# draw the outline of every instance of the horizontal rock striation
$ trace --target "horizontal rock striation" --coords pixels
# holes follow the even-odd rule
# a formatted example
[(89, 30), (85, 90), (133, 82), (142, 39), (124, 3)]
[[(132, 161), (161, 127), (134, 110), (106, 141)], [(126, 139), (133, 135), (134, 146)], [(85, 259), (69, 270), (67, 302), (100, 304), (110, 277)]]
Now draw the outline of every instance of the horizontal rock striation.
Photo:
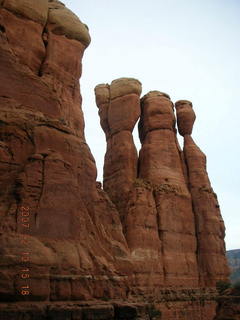
[[(84, 123), (79, 81), (82, 71), (82, 57), (90, 41), (89, 29), (61, 1), (41, 0), (5, 0), (0, 2), (0, 160), (0, 299), (0, 319), (16, 320), (24, 318), (47, 319), (152, 319), (156, 316), (166, 319), (213, 319), (215, 312), (216, 281), (228, 279), (228, 271), (225, 257), (224, 226), (216, 197), (208, 179), (205, 156), (196, 145), (191, 136), (195, 116), (191, 103), (185, 100), (177, 102), (175, 107), (167, 94), (153, 90), (141, 98), (141, 82), (132, 78), (121, 78), (95, 88), (96, 101), (99, 112), (101, 126), (106, 136), (107, 149), (105, 157), (103, 187), (96, 180), (97, 172), (95, 162), (84, 136)], [(138, 120), (141, 149), (139, 155), (134, 144), (132, 132)], [(185, 138), (183, 152), (177, 141), (175, 124), (177, 120), (179, 133)]]
[[(1, 245), (0, 279), (2, 300), (71, 300), (97, 298), (102, 297), (107, 290), (107, 296), (121, 295), (126, 296), (126, 283), (119, 281), (128, 275), (131, 264), (126, 241), (123, 234), (118, 212), (107, 196), (96, 183), (96, 166), (84, 136), (84, 121), (81, 106), (79, 79), (81, 75), (81, 59), (90, 39), (87, 27), (61, 3), (56, 1), (28, 1), (5, 1), (1, 7), (0, 65), (2, 84), (0, 90), (0, 139), (0, 155), (1, 189), (0, 193)], [(23, 279), (21, 271), (22, 265), (30, 270), (29, 280)], [(25, 285), (30, 286), (30, 294), (26, 297), (20, 293)], [(21, 254), (25, 252), (29, 255), (29, 260)]]

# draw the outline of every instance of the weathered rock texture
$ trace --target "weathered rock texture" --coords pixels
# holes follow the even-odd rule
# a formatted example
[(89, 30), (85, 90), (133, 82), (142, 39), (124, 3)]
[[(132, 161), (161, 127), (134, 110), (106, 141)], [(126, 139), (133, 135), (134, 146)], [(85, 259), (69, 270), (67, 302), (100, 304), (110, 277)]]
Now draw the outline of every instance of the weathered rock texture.
[(195, 115), (190, 102), (182, 100), (176, 103), (179, 131), (184, 138), (184, 146), (183, 150), (188, 173), (188, 178), (189, 188), (192, 197), (193, 211), (195, 216), (195, 220), (197, 244), (197, 255), (200, 280), (200, 285), (204, 286), (213, 285), (215, 284), (217, 280), (225, 278), (228, 268), (225, 253), (225, 246), (223, 241), (225, 234), (225, 227), (222, 219), (216, 194), (213, 191), (206, 170), (206, 157), (202, 151), (197, 146), (190, 135), (192, 131), (193, 124), (195, 119)]
[[(139, 135), (142, 145), (138, 161), (138, 170), (136, 176), (136, 153), (128, 152), (129, 148), (123, 150), (121, 140), (116, 140), (114, 152), (109, 151), (109, 146), (114, 136), (109, 129), (109, 119), (111, 115), (111, 86), (103, 84), (96, 87), (96, 101), (99, 108), (100, 121), (106, 136), (108, 146), (105, 157), (104, 174), (104, 190), (108, 193), (116, 207), (120, 210), (124, 234), (134, 263), (133, 268), (137, 278), (137, 284), (143, 291), (148, 292), (150, 285), (154, 296), (159, 287), (179, 286), (196, 287), (214, 287), (217, 281), (227, 279), (228, 271), (225, 255), (224, 234), (225, 230), (216, 196), (211, 187), (206, 169), (206, 163), (205, 156), (195, 144), (191, 137), (195, 116), (191, 102), (184, 100), (179, 101), (175, 104), (179, 132), (184, 138), (184, 148), (181, 152), (176, 136), (174, 106), (167, 94), (157, 91), (151, 91), (141, 99), (141, 112), (139, 124)], [(118, 111), (122, 116), (135, 113), (136, 105), (126, 96), (119, 106)], [(119, 83), (119, 90), (123, 91), (134, 79), (119, 79), (112, 82)], [(121, 159), (125, 160), (126, 172), (133, 168), (130, 180), (124, 179), (121, 163)], [(135, 150), (131, 133), (132, 126), (125, 141), (130, 141), (131, 150)], [(119, 120), (118, 125), (121, 132), (126, 128)], [(119, 206), (119, 200), (124, 193), (124, 205)], [(109, 184), (109, 172), (115, 172), (111, 176), (111, 184)], [(117, 185), (117, 194), (114, 193), (114, 185)], [(128, 90), (132, 89), (130, 84)]]
[[(96, 184), (96, 168), (94, 160), (84, 138), (84, 126), (79, 85), (79, 78), (81, 74), (81, 61), (84, 51), (90, 40), (87, 28), (67, 9), (60, 2), (50, 1), (9, 1), (4, 2), (1, 8), (1, 49), (0, 53), (1, 83), (0, 93), (1, 113), (0, 131), (1, 143), (1, 160), (0, 164), (1, 176), (1, 289), (1, 299), (26, 299), (19, 293), (23, 284), (28, 283), (32, 293), (26, 298), (34, 300), (61, 300), (97, 298), (103, 297), (106, 291), (106, 296), (126, 295), (126, 286), (123, 280), (131, 269), (127, 244), (123, 234), (118, 212), (107, 196)], [(19, 276), (22, 264), (22, 252), (29, 252), (30, 258), (28, 266), (31, 271), (30, 279), (26, 281)], [(29, 219), (23, 216), (23, 207), (29, 208), (30, 214)], [(24, 241), (23, 234), (28, 234), (28, 242)]]
[(191, 197), (186, 184), (179, 148), (176, 142), (175, 121), (175, 117), (172, 103), (167, 95), (160, 92), (151, 92), (142, 98), (142, 112), (139, 124), (139, 134), (141, 139), (142, 145), (139, 156), (139, 176), (143, 181), (147, 181), (153, 185), (153, 194), (155, 203), (158, 231), (162, 254), (162, 262), (164, 274), (164, 285), (179, 285), (198, 286), (198, 271), (196, 257), (195, 253), (196, 249), (196, 243), (194, 217), (192, 211)]
[(138, 160), (137, 151), (133, 141), (132, 132), (137, 121), (140, 115), (140, 104), (141, 84), (138, 80), (122, 78), (112, 82), (110, 86), (102, 84), (95, 88), (96, 97), (96, 101), (99, 108), (99, 113), (101, 121), (101, 125), (106, 135), (107, 147), (107, 151), (105, 156), (104, 171), (104, 180), (103, 185), (104, 189), (116, 206), (120, 213), (123, 222), (129, 193), (133, 184), (137, 177), (137, 162)]
[[(205, 157), (190, 137), (195, 116), (188, 102), (180, 102), (176, 105), (179, 130), (185, 140), (183, 153), (177, 143), (173, 105), (169, 96), (157, 91), (151, 92), (140, 99), (141, 85), (138, 80), (123, 78), (114, 81), (109, 85), (96, 86), (96, 98), (102, 127), (106, 135), (107, 149), (105, 158), (103, 190), (96, 180), (96, 165), (84, 137), (84, 125), (79, 84), (82, 69), (81, 64), (84, 51), (90, 42), (88, 28), (60, 2), (47, 0), (0, 0), (0, 177), (0, 298), (0, 319), (21, 319), (25, 316), (31, 319), (55, 319), (59, 317), (66, 319), (152, 319), (154, 314), (163, 319), (212, 319), (215, 314), (215, 282), (227, 278), (224, 242), (224, 228), (216, 198), (211, 188), (206, 171)], [(132, 130), (140, 117), (139, 133), (142, 146), (139, 158), (133, 141)]]
[(218, 305), (216, 313), (214, 320), (240, 320), (240, 286), (236, 284), (233, 288), (230, 288), (221, 293), (217, 300), (218, 301)]

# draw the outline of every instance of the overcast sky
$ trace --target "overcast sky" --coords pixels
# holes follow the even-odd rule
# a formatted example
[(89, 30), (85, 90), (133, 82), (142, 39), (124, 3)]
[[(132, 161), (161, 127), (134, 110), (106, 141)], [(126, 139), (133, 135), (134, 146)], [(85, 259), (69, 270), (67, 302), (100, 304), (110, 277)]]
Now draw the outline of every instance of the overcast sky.
[[(240, 0), (234, 0), (100, 0), (62, 0), (66, 5), (79, 16), (82, 21), (88, 25), (92, 40), (90, 45), (85, 52), (83, 63), (83, 74), (81, 80), (81, 88), (83, 99), (83, 108), (86, 126), (85, 132), (87, 141), (95, 158), (98, 170), (98, 180), (102, 180), (102, 168), (106, 145), (104, 135), (100, 127), (97, 108), (95, 103), (94, 88), (98, 83), (109, 83), (113, 80), (120, 77), (133, 77), (138, 79), (142, 82), (144, 94), (151, 90), (159, 90), (169, 94), (173, 102), (182, 99), (192, 100), (197, 117), (193, 132), (193, 137), (195, 141), (207, 156), (207, 166), (213, 189), (217, 193), (226, 227), (226, 249), (240, 248), (240, 198), (239, 193), (240, 185), (239, 144), (240, 140), (239, 125), (240, 107), (239, 103), (240, 67)], [(139, 150), (137, 134), (135, 129), (135, 138), (136, 144)]]

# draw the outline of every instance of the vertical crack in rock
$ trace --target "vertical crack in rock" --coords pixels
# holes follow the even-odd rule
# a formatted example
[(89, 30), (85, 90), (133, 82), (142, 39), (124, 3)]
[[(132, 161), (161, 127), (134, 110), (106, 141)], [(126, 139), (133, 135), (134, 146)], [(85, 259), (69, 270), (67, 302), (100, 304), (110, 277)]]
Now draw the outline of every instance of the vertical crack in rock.
[(43, 154), (43, 159), (41, 161), (42, 165), (41, 178), (41, 185), (39, 197), (36, 209), (35, 216), (35, 226), (38, 227), (38, 211), (40, 208), (41, 201), (43, 194), (44, 190), (45, 174), (45, 160), (47, 156), (48, 155)]
[(38, 75), (38, 76), (42, 77), (43, 75), (43, 67), (45, 63), (48, 53), (48, 36), (49, 38), (48, 29), (46, 25), (43, 30), (42, 37), (46, 52), (45, 50), (45, 56), (43, 58), (39, 68)]
[(195, 212), (193, 199), (192, 200), (192, 210), (194, 214), (195, 227), (196, 241), (197, 239), (196, 248), (196, 254), (198, 266), (198, 274), (199, 284), (203, 283), (202, 282), (202, 278), (200, 263), (200, 246), (199, 231), (199, 227), (198, 223), (197, 213)]
[[(163, 279), (165, 283), (167, 271), (166, 268), (163, 257), (164, 257), (164, 244), (163, 231), (161, 231), (160, 223), (159, 219), (160, 220), (158, 213), (158, 211), (157, 210), (157, 215), (156, 219), (157, 221), (157, 225), (158, 237), (161, 244), (161, 253), (163, 272)], [(156, 200), (155, 194), (154, 196), (154, 200), (156, 208), (158, 207)]]
[[(22, 129), (26, 134), (28, 138), (31, 142), (34, 147), (35, 147), (34, 136), (33, 137), (34, 132), (33, 134), (34, 131), (32, 125), (31, 128), (22, 128)], [(30, 134), (29, 132), (30, 130)]]
[(49, 7), (48, 10), (46, 22), (43, 28), (42, 36), (42, 40), (45, 47), (45, 54), (41, 62), (38, 73), (38, 76), (42, 77), (43, 75), (43, 67), (45, 63), (46, 59), (48, 55), (48, 47), (49, 33), (47, 25), (48, 24), (49, 16)]

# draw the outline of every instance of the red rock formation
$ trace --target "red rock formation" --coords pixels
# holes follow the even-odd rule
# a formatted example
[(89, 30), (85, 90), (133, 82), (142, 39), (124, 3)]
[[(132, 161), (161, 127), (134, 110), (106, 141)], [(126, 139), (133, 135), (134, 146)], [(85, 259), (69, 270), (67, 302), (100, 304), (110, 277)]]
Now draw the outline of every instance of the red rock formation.
[(177, 116), (180, 135), (184, 136), (184, 149), (183, 149), (188, 172), (189, 188), (192, 196), (193, 206), (193, 210), (195, 214), (195, 219), (197, 238), (198, 247), (197, 251), (200, 276), (200, 284), (203, 286), (214, 286), (217, 280), (226, 280), (228, 275), (228, 268), (225, 256), (225, 246), (224, 242), (225, 230), (224, 224), (222, 219), (216, 194), (214, 193), (210, 183), (206, 169), (206, 157), (202, 151), (197, 146), (190, 135), (191, 134), (195, 116), (191, 102), (181, 100), (176, 103)]
[[(117, 211), (102, 190), (96, 187), (96, 168), (94, 160), (84, 138), (84, 122), (81, 107), (81, 99), (79, 85), (79, 78), (81, 74), (81, 61), (84, 51), (90, 40), (87, 28), (61, 3), (53, 1), (9, 1), (4, 2), (1, 8), (0, 63), (2, 83), (0, 90), (1, 116), (0, 136), (1, 140), (1, 160), (0, 164), (1, 178), (1, 253), (3, 257), (1, 261), (1, 283), (4, 289), (1, 293), (3, 299), (26, 299), (21, 293), (21, 285), (27, 282), (31, 290), (30, 300), (56, 300), (83, 299), (93, 297), (102, 297), (105, 285), (102, 276), (112, 275), (129, 268), (127, 245)], [(29, 281), (21, 279), (22, 251), (30, 254), (31, 274)], [(116, 289), (106, 288), (107, 295), (113, 295), (118, 291), (125, 295), (126, 289), (122, 290), (120, 284)], [(28, 242), (23, 241), (23, 233), (28, 235)], [(93, 281), (93, 275), (99, 275), (99, 280)], [(29, 209), (26, 214), (23, 207)], [(24, 213), (30, 217), (23, 217)], [(77, 280), (72, 282), (73, 276)]]
[(214, 320), (225, 320), (223, 319), (239, 320), (240, 318), (240, 287), (235, 285), (233, 288), (230, 288), (221, 293), (217, 300), (218, 300), (218, 304), (216, 312), (216, 317), (215, 315)]
[(138, 80), (126, 78), (121, 78), (112, 82), (110, 86), (101, 84), (95, 88), (96, 100), (99, 110), (101, 125), (106, 135), (107, 145), (107, 149), (105, 157), (103, 186), (105, 190), (118, 209), (122, 218), (131, 187), (137, 176), (137, 164), (138, 158), (132, 135), (133, 129), (140, 115), (140, 104), (141, 84)]
[(173, 105), (168, 95), (155, 91), (149, 93), (142, 98), (142, 110), (141, 119), (139, 125), (139, 134), (141, 138), (142, 144), (139, 157), (139, 177), (150, 182), (153, 186), (155, 203), (157, 215), (159, 238), (161, 244), (165, 281), (165, 285), (179, 285), (183, 284), (191, 286), (198, 286), (198, 274), (197, 263), (195, 254), (196, 248), (196, 243), (194, 217), (192, 212), (191, 199), (185, 180), (179, 151), (176, 143), (175, 120)]
[(177, 116), (177, 122), (179, 134), (183, 136), (187, 135), (191, 135), (192, 133), (193, 126), (196, 118), (195, 114), (192, 108), (192, 104), (190, 101), (184, 100), (180, 100), (175, 103), (175, 104)]
[[(0, 298), (0, 319), (19, 320), (25, 315), (30, 318), (55, 319), (61, 316), (73, 319), (123, 319), (140, 317), (147, 320), (161, 311), (163, 319), (213, 319), (215, 312), (215, 280), (226, 278), (224, 247), (224, 229), (218, 206), (206, 174), (204, 158), (190, 136), (195, 117), (185, 101), (182, 110), (177, 103), (178, 127), (185, 140), (184, 155), (177, 142), (173, 106), (168, 95), (157, 92), (152, 92), (143, 97), (140, 104), (141, 85), (138, 80), (122, 78), (114, 81), (109, 85), (97, 86), (95, 92), (102, 127), (106, 135), (107, 147), (105, 158), (103, 190), (96, 180), (96, 165), (85, 139), (79, 80), (82, 70), (81, 62), (84, 52), (90, 41), (88, 28), (60, 2), (52, 0), (0, 0), (0, 75), (2, 80), (0, 90), (0, 265)], [(142, 146), (139, 157), (133, 142), (132, 131), (140, 116), (139, 133)]]

